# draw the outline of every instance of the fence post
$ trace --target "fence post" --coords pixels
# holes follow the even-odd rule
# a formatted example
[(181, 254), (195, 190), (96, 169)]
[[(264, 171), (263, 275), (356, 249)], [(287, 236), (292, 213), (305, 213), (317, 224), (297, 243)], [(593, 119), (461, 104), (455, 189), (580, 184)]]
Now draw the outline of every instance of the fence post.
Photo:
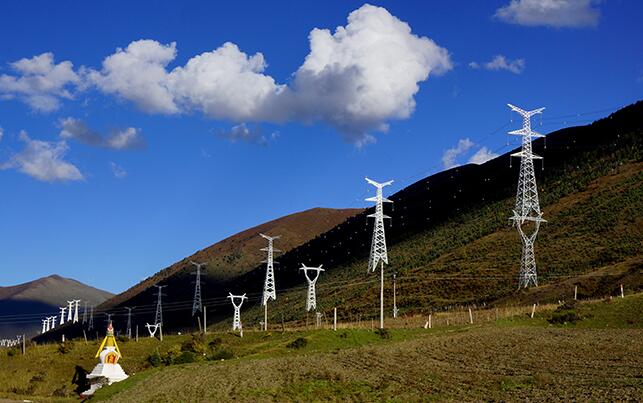
[(532, 309), (531, 315), (530, 315), (532, 319), (534, 316), (536, 307), (536, 303), (534, 303)]
[(473, 324), (473, 320), (472, 311), (470, 307), (469, 308), (469, 314), (470, 324)]
[(621, 298), (624, 298), (624, 291), (623, 284), (620, 284)]
[(334, 311), (334, 315), (333, 330), (336, 331), (337, 329), (337, 309), (335, 306)]
[(432, 314), (429, 314), (429, 317), (428, 326), (430, 330), (432, 327)]
[(577, 285), (575, 285), (574, 288), (574, 300), (577, 300)]

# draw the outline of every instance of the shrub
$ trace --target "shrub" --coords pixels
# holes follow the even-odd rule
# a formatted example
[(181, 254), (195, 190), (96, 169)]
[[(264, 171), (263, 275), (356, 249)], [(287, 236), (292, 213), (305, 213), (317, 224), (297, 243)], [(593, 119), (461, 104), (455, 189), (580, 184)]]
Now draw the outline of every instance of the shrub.
[(221, 360), (230, 359), (234, 357), (234, 354), (232, 350), (228, 348), (220, 348), (206, 359), (216, 361)]
[(148, 356), (147, 360), (151, 366), (156, 367), (160, 366), (161, 365), (163, 361), (161, 356), (157, 349), (152, 354)]
[(174, 360), (174, 364), (181, 364), (192, 363), (196, 361), (196, 355), (194, 352), (188, 351), (184, 351)]
[(557, 309), (548, 320), (549, 323), (554, 324), (564, 324), (569, 323), (573, 324), (581, 320), (583, 318), (574, 310), (564, 310), (558, 311)]
[(300, 349), (306, 347), (308, 343), (307, 339), (300, 337), (299, 337), (285, 346), (290, 349)]
[(206, 352), (205, 339), (202, 335), (193, 334), (191, 338), (183, 342), (181, 346), (181, 351), (186, 352), (190, 352), (198, 354), (203, 354)]
[(166, 365), (170, 365), (174, 364), (176, 359), (181, 355), (181, 346), (179, 345), (173, 345), (167, 352), (163, 357), (163, 361)]
[(388, 329), (378, 329), (374, 332), (382, 339), (390, 339), (393, 337)]
[(210, 349), (214, 350), (221, 346), (222, 344), (222, 340), (220, 337), (216, 337), (208, 343), (208, 345)]

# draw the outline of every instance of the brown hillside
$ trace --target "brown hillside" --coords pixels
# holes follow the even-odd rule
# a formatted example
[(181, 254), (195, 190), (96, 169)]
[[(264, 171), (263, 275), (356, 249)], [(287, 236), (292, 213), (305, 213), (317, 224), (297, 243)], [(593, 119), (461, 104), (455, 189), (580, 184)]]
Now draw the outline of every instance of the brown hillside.
[(190, 260), (208, 263), (204, 268), (204, 275), (211, 281), (219, 283), (228, 281), (256, 267), (264, 257), (264, 253), (259, 250), (265, 246), (265, 240), (259, 236), (260, 233), (283, 236), (276, 243), (277, 248), (285, 252), (305, 243), (336, 226), (350, 217), (361, 212), (361, 209), (344, 209), (314, 208), (305, 211), (292, 214), (276, 219), (238, 233), (200, 251), (166, 268), (106, 302), (99, 308), (104, 309), (118, 306), (131, 299), (158, 283), (176, 275), (184, 269)]
[(7, 300), (38, 302), (57, 306), (72, 298), (79, 299), (86, 301), (90, 304), (99, 304), (114, 295), (111, 293), (85, 285), (75, 280), (66, 278), (56, 275), (52, 275), (29, 282), (14, 286), (4, 287), (0, 287), (0, 301)]

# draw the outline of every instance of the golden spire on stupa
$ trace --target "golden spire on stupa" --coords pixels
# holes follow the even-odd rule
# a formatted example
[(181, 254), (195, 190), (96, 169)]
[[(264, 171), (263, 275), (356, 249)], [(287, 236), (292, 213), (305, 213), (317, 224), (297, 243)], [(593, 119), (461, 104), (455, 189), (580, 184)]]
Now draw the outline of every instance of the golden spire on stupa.
[(114, 335), (114, 330), (111, 321), (110, 321), (107, 329), (107, 333), (98, 350), (94, 358), (98, 358), (103, 350), (108, 348), (113, 347), (118, 354), (118, 358), (122, 357), (120, 350), (116, 342), (116, 339)]

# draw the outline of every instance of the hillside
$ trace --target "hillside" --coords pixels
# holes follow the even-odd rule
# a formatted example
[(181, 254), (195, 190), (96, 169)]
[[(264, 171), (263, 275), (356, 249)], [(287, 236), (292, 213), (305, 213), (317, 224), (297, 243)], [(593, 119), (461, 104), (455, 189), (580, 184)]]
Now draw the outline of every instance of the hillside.
[[(168, 294), (167, 302), (185, 300), (193, 295), (192, 275), (195, 267), (188, 262), (193, 261), (208, 264), (202, 268), (204, 285), (204, 290), (209, 290), (231, 281), (255, 267), (263, 260), (264, 256), (260, 249), (265, 247), (265, 240), (258, 235), (262, 233), (283, 236), (279, 241), (279, 249), (287, 251), (305, 243), (319, 234), (325, 232), (354, 215), (362, 211), (361, 209), (344, 209), (315, 208), (288, 215), (240, 232), (177, 262), (111, 299), (98, 308), (104, 311), (119, 306), (148, 304), (154, 300), (152, 285), (172, 283), (171, 289), (166, 290)], [(204, 291), (204, 298), (209, 298), (208, 291)]]
[(40, 320), (43, 316), (58, 314), (58, 307), (66, 305), (68, 300), (81, 299), (83, 303), (87, 301), (89, 305), (98, 305), (113, 296), (111, 293), (88, 286), (75, 280), (66, 278), (56, 275), (52, 275), (29, 282), (9, 287), (0, 287), (0, 337), (14, 337), (18, 334), (34, 334), (40, 330)]
[[(573, 295), (573, 284), (579, 284), (579, 295), (583, 298), (617, 294), (620, 283), (632, 292), (643, 288), (641, 249), (643, 242), (643, 170), (642, 155), (643, 102), (638, 102), (588, 126), (568, 128), (548, 134), (545, 147), (543, 138), (534, 142), (534, 151), (545, 158), (546, 170), (537, 169), (541, 203), (547, 223), (542, 226), (536, 245), (541, 288), (516, 291), (521, 248), (519, 236), (508, 220), (514, 201), (519, 164), (509, 165), (509, 153), (481, 165), (466, 165), (436, 174), (410, 186), (389, 197), (395, 202), (394, 210), (385, 212), (393, 217), (393, 225), (386, 228), (390, 262), (386, 272), (398, 274), (397, 299), (401, 314), (426, 313), (459, 305), (474, 304), (558, 301)], [(305, 284), (298, 270), (299, 262), (314, 265), (323, 264), (326, 269), (317, 285), (318, 309), (330, 318), (332, 307), (338, 307), (340, 317), (375, 317), (378, 312), (379, 291), (377, 274), (366, 274), (372, 224), (365, 226), (368, 210), (316, 239), (279, 257), (282, 269), (279, 278), (280, 298), (270, 309), (272, 322), (305, 320)], [(258, 267), (236, 282), (232, 292), (247, 292), (254, 298), (248, 302), (245, 315), (247, 326), (256, 326), (263, 316), (258, 304), (264, 268)], [(392, 310), (392, 280), (386, 280), (387, 309), (389, 317)]]

